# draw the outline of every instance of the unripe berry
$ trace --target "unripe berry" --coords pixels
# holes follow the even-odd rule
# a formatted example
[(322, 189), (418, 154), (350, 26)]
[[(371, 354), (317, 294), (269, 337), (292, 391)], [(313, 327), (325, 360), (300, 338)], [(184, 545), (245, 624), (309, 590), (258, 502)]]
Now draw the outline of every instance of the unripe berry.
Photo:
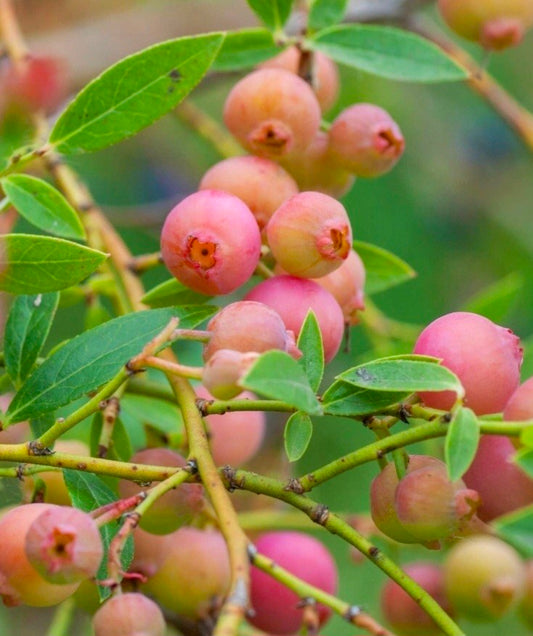
[(139, 527), (136, 527), (133, 535), (134, 545), (134, 556), (129, 568), (129, 572), (139, 573), (149, 578), (155, 575), (166, 559), (169, 548), (173, 540), (173, 534), (157, 535), (146, 531)]
[(488, 522), (499, 516), (528, 505), (533, 501), (533, 480), (512, 460), (516, 450), (507, 436), (483, 435), (480, 440), (476, 456), (463, 478), (468, 487), (478, 491), (481, 499), (481, 504), (477, 512), (479, 517), (484, 521)]
[(257, 155), (275, 158), (295, 152), (301, 152), (311, 143), (319, 128), (321, 117), (320, 107), (311, 87), (300, 77), (283, 69), (269, 68), (254, 71), (239, 81), (231, 90), (224, 105), (224, 120), (227, 127), (246, 150)]
[(246, 374), (249, 369), (259, 356), (257, 352), (251, 352), (243, 353), (229, 349), (218, 349), (207, 361), (204, 366), (202, 376), (202, 382), (215, 398), (223, 400), (228, 400), (237, 396), (242, 390), (240, 383), (241, 378)]
[(347, 170), (360, 177), (377, 177), (391, 170), (403, 154), (405, 143), (400, 129), (396, 123), (385, 110), (373, 104), (359, 103), (348, 107), (337, 116), (329, 130), (330, 150), (337, 158), (339, 163)]
[(50, 504), (25, 504), (12, 509), (0, 518), (0, 596), (6, 606), (13, 606), (23, 604), (31, 606), (42, 607), (56, 605), (72, 595), (78, 586), (78, 583), (58, 585), (47, 581), (31, 564), (26, 556), (25, 545), (26, 534), (32, 522), (43, 512), (49, 509), (53, 510), (57, 508)]
[(267, 241), (274, 257), (281, 267), (289, 274), (305, 278), (316, 278), (324, 276), (338, 268), (347, 257), (351, 249), (352, 237), (350, 221), (343, 205), (334, 198), (318, 192), (302, 192), (285, 201), (272, 216), (266, 228)]
[[(336, 565), (331, 555), (322, 543), (309, 535), (300, 532), (281, 531), (266, 533), (260, 536), (255, 544), (258, 552), (270, 558), (277, 564), (303, 580), (331, 594), (335, 594), (338, 586), (338, 577)], [(299, 598), (297, 594), (284, 586), (266, 573), (252, 567), (250, 592), (251, 606), (255, 613), (249, 620), (251, 624), (260, 629), (275, 634), (293, 634), (302, 628), (303, 608), (298, 608)], [(317, 608), (320, 624), (324, 623), (331, 613), (330, 609), (318, 604)]]
[[(211, 451), (216, 464), (220, 466), (225, 465), (238, 466), (247, 462), (256, 454), (260, 447), (264, 436), (266, 421), (265, 413), (261, 411), (229, 411), (221, 415), (215, 414), (204, 417), (208, 433)], [(198, 397), (208, 400), (213, 399), (206, 388), (198, 385), (195, 389)], [(246, 391), (237, 396), (240, 399), (253, 399), (256, 397), (251, 393)]]
[[(391, 538), (401, 543), (417, 543), (419, 540), (406, 530), (399, 520), (395, 505), (396, 490), (400, 482), (394, 462), (389, 462), (374, 479), (371, 484), (370, 499), (371, 516), (378, 529)], [(410, 455), (406, 471), (406, 475), (427, 466), (438, 466), (443, 462), (431, 456), (421, 455)]]
[(94, 520), (86, 513), (78, 509), (70, 507), (53, 507), (42, 512), (31, 524), (26, 534), (25, 543), (26, 556), (32, 565), (47, 581), (60, 584), (80, 582), (85, 579), (94, 577), (98, 571), (103, 555), (103, 546), (99, 530)]
[[(389, 579), (384, 586), (381, 593), (381, 605), (384, 616), (396, 634), (403, 636), (439, 636), (442, 632), (432, 619), (420, 606), (416, 601), (395, 582)], [(415, 562), (403, 567), (404, 571), (429, 594), (450, 616), (452, 609), (444, 589), (443, 573), (441, 567), (435, 564), (427, 562)]]
[(350, 190), (355, 180), (355, 176), (341, 165), (338, 159), (330, 150), (328, 133), (319, 131), (309, 146), (302, 153), (294, 153), (279, 160), (284, 167), (295, 179), (301, 191), (317, 191), (339, 199)]
[(251, 277), (259, 260), (261, 245), (261, 237), (255, 218), (244, 202), (234, 195), (218, 190), (202, 190), (187, 197), (172, 209), (165, 221), (161, 235), (161, 247), (164, 263), (171, 273), (182, 283), (195, 291), (210, 295), (221, 295), (229, 293), (239, 287)]
[(518, 603), (525, 591), (525, 567), (515, 550), (498, 538), (485, 535), (477, 535), (461, 540), (452, 547), (443, 564), (444, 572), (445, 589), (452, 605), (457, 612), (472, 620), (479, 621), (494, 621), (502, 616)]
[(253, 214), (261, 231), (265, 227), (273, 213), (285, 200), (298, 193), (298, 187), (292, 176), (283, 168), (273, 161), (266, 158), (248, 155), (231, 157), (220, 162), (211, 167), (203, 176), (199, 186), (199, 190), (209, 189), (222, 190), (235, 195), (245, 203)]
[(533, 25), (533, 3), (529, 0), (438, 0), (438, 7), (443, 18), (453, 31), (467, 39), (477, 42), (487, 49), (500, 50), (519, 44), (522, 40), (525, 32)]
[(364, 310), (365, 306), (364, 301), (364, 290), (366, 275), (366, 271), (363, 262), (355, 250), (350, 250), (350, 252), (339, 268), (325, 276), (320, 278), (314, 279), (319, 285), (331, 293), (337, 301), (342, 309), (346, 324), (354, 325), (359, 322), (359, 312)]
[(93, 625), (95, 636), (164, 636), (166, 632), (166, 624), (162, 613), (157, 604), (142, 594), (138, 593), (124, 593), (113, 596), (100, 607), (93, 618)]
[[(340, 85), (338, 68), (333, 60), (320, 52), (315, 52), (310, 55), (313, 55), (311, 73), (312, 77), (311, 86), (315, 94), (323, 112), (328, 111), (335, 103), (338, 97)], [(301, 54), (297, 47), (291, 46), (272, 58), (264, 62), (259, 66), (262, 68), (281, 68), (296, 74), (298, 73)]]
[(253, 288), (246, 294), (245, 299), (261, 302), (273, 308), (282, 318), (287, 329), (298, 335), (309, 309), (312, 309), (316, 316), (322, 336), (324, 348), (324, 354), (326, 362), (331, 361), (338, 351), (344, 334), (344, 318), (341, 309), (334, 297), (317, 283), (311, 280), (284, 275), (274, 277), (264, 281)]
[[(155, 502), (141, 518), (140, 525), (143, 529), (154, 534), (168, 534), (185, 524), (190, 523), (193, 519), (204, 507), (203, 489), (200, 484), (182, 483), (176, 488), (166, 493)], [(177, 453), (167, 448), (151, 448), (136, 452), (129, 461), (133, 463), (173, 467), (184, 467), (186, 463), (185, 459)], [(119, 487), (120, 497), (125, 498), (133, 496), (140, 492), (142, 488), (133, 482), (126, 480), (119, 480)]]
[(206, 327), (211, 336), (203, 351), (203, 357), (205, 361), (209, 360), (218, 349), (228, 349), (244, 353), (249, 352), (261, 353), (274, 349), (285, 351), (297, 359), (301, 354), (295, 344), (294, 333), (287, 330), (280, 314), (267, 303), (255, 302), (250, 299), (229, 304), (219, 311), (210, 321)]
[[(465, 404), (479, 415), (502, 411), (511, 395), (518, 386), (523, 353), (519, 338), (510, 330), (497, 325), (483, 316), (468, 312), (454, 312), (440, 317), (428, 325), (421, 333), (413, 349), (416, 354), (427, 355), (442, 359), (442, 364), (457, 375), (465, 390)], [(455, 395), (452, 391), (420, 393), (421, 397), (427, 406), (439, 409), (450, 409), (455, 400)]]
[(226, 594), (230, 583), (230, 569), (228, 553), (224, 539), (217, 530), (202, 530), (191, 527), (183, 527), (172, 535), (173, 540), (169, 548), (167, 558), (157, 573), (145, 584), (144, 589), (167, 609), (183, 616), (196, 619), (208, 616)]

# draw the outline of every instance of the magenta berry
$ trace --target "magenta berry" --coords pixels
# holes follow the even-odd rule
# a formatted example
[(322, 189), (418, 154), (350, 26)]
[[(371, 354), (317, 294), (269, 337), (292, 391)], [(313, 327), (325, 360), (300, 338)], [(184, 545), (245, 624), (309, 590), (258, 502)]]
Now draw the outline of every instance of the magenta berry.
[(249, 208), (253, 214), (261, 230), (265, 227), (269, 219), (276, 210), (285, 200), (298, 193), (298, 187), (293, 177), (283, 168), (273, 161), (266, 158), (254, 156), (235, 156), (221, 161), (210, 168), (204, 175), (199, 186), (200, 190), (209, 189), (222, 190), (230, 193), (240, 198)]
[(26, 535), (30, 526), (35, 519), (46, 510), (57, 510), (57, 507), (50, 504), (25, 504), (12, 509), (5, 514), (0, 520), (0, 544), (2, 548), (0, 552), (0, 596), (6, 606), (13, 606), (21, 604), (38, 607), (56, 605), (72, 595), (78, 586), (78, 583), (63, 584), (59, 585), (48, 581), (32, 566), (26, 555), (25, 544)]
[[(216, 414), (205, 416), (205, 421), (213, 458), (217, 465), (225, 465), (238, 466), (247, 462), (254, 457), (261, 445), (265, 433), (266, 417), (263, 411), (230, 411), (221, 415)], [(209, 401), (212, 397), (204, 386), (200, 386), (195, 389), (198, 397)], [(253, 399), (256, 397), (251, 393), (246, 391), (237, 396), (240, 399)]]
[[(510, 397), (519, 384), (521, 366), (523, 354), (519, 338), (510, 330), (497, 325), (483, 316), (468, 312), (456, 312), (442, 316), (431, 323), (422, 331), (415, 345), (414, 352), (442, 359), (442, 364), (457, 375), (465, 390), (465, 404), (479, 415), (502, 411)], [(427, 406), (440, 409), (450, 409), (455, 400), (455, 394), (449, 391), (420, 394)]]
[(312, 309), (317, 318), (323, 341), (325, 359), (327, 363), (332, 360), (338, 351), (343, 338), (344, 328), (344, 319), (341, 308), (333, 296), (313, 280), (286, 275), (272, 277), (262, 282), (253, 288), (246, 294), (245, 299), (262, 302), (276, 310), (282, 318), (287, 329), (298, 335), (309, 309)]
[[(314, 52), (312, 55), (312, 64), (310, 69), (312, 77), (311, 86), (317, 98), (321, 108), (324, 112), (328, 110), (334, 105), (337, 100), (339, 92), (339, 75), (337, 66), (333, 60), (320, 52)], [(285, 69), (293, 73), (298, 73), (301, 54), (297, 47), (291, 46), (274, 57), (261, 64), (261, 68), (280, 68)]]
[[(222, 600), (227, 592), (230, 582), (230, 570), (228, 553), (224, 539), (217, 530), (202, 530), (191, 527), (183, 527), (172, 535), (173, 540), (169, 548), (166, 560), (158, 571), (144, 586), (145, 591), (163, 606), (171, 611), (188, 618), (196, 619), (208, 616)], [(187, 584), (176, 584), (176, 580), (182, 582)]]
[[(384, 616), (394, 631), (400, 636), (439, 636), (442, 632), (432, 619), (420, 606), (416, 601), (395, 582), (389, 579), (382, 588), (381, 597), (381, 605)], [(403, 567), (404, 571), (429, 594), (450, 616), (453, 612), (444, 588), (444, 580), (442, 568), (436, 564), (428, 562), (414, 562)]]
[[(286, 569), (306, 582), (332, 594), (336, 593), (338, 582), (337, 566), (329, 552), (321, 542), (310, 536), (300, 532), (281, 531), (266, 533), (260, 536), (255, 543), (258, 552), (270, 558), (278, 565)], [(251, 598), (251, 605), (255, 613), (249, 620), (255, 627), (272, 634), (292, 634), (298, 632), (302, 625), (303, 610), (298, 607), (299, 599), (296, 593), (290, 590), (262, 571), (252, 567), (250, 592)], [(331, 613), (331, 609), (318, 605), (319, 624), (324, 623)]]
[(295, 152), (301, 152), (310, 144), (319, 128), (321, 117), (320, 107), (311, 87), (302, 79), (289, 71), (277, 68), (266, 68), (254, 71), (235, 84), (227, 97), (224, 107), (224, 120), (228, 128), (246, 150), (257, 155), (275, 158)]
[(307, 278), (316, 278), (324, 276), (338, 268), (347, 257), (351, 249), (352, 237), (350, 221), (343, 205), (334, 198), (318, 192), (302, 192), (290, 198), (279, 207), (271, 218), (266, 229), (267, 241), (274, 257), (283, 270), (292, 275)]
[(525, 593), (526, 575), (525, 566), (517, 552), (510, 546), (497, 537), (482, 535), (477, 535), (463, 539), (454, 545), (447, 555), (443, 565), (445, 589), (452, 605), (458, 614), (475, 621), (493, 621), (499, 618), (516, 606)]
[(95, 576), (99, 568), (103, 555), (103, 545), (98, 527), (92, 517), (78, 509), (70, 507), (54, 507), (43, 511), (31, 524), (26, 534), (25, 543), (26, 556), (32, 565), (48, 581), (61, 584), (78, 582)]
[(164, 223), (161, 235), (161, 247), (163, 260), (168, 269), (180, 282), (198, 292), (210, 295), (220, 295), (229, 293), (239, 287), (250, 278), (256, 267), (260, 256), (261, 240), (259, 229), (253, 215), (244, 202), (234, 195), (218, 190), (202, 190), (187, 197), (171, 210)]
[(477, 42), (487, 49), (500, 50), (519, 44), (522, 40), (525, 32), (533, 25), (533, 4), (528, 0), (438, 0), (438, 8), (443, 18), (453, 31), (467, 39)]
[[(144, 530), (156, 534), (167, 534), (192, 521), (194, 517), (202, 511), (204, 506), (203, 488), (200, 484), (182, 483), (176, 488), (166, 493), (155, 502), (141, 518), (140, 525)], [(184, 467), (186, 463), (185, 459), (177, 453), (167, 448), (150, 448), (136, 452), (129, 461), (133, 463), (161, 466), (172, 468)], [(133, 482), (125, 480), (119, 480), (119, 491), (122, 498), (132, 497), (143, 489)], [(169, 470), (169, 477), (173, 471)]]
[(218, 349), (214, 353), (207, 361), (204, 366), (202, 377), (202, 382), (215, 398), (223, 400), (228, 400), (234, 398), (243, 390), (239, 383), (241, 379), (260, 355), (255, 352), (240, 353), (242, 352), (229, 349)]
[(403, 154), (405, 144), (403, 136), (397, 124), (385, 110), (373, 104), (359, 103), (351, 106), (340, 113), (334, 121), (329, 131), (330, 149), (344, 168), (361, 177), (377, 177), (391, 170)]
[(295, 358), (301, 355), (295, 344), (294, 333), (287, 328), (279, 313), (267, 303), (257, 302), (252, 299), (229, 304), (218, 312), (210, 321), (207, 326), (207, 330), (211, 333), (210, 339), (204, 348), (203, 355), (205, 361), (209, 360), (218, 349), (228, 349), (244, 353), (249, 352), (261, 353), (273, 349), (278, 349), (287, 352)]
[(488, 522), (497, 517), (533, 503), (533, 480), (512, 460), (515, 453), (515, 447), (507, 436), (485, 435), (481, 437), (476, 455), (471, 465), (463, 477), (467, 486), (478, 491), (481, 499), (481, 504), (478, 510), (478, 516), (483, 520)]
[(142, 594), (138, 593), (125, 593), (115, 595), (104, 603), (93, 616), (93, 625), (95, 636), (164, 636), (166, 632), (166, 625), (162, 612), (156, 603)]
[(330, 150), (328, 133), (319, 131), (309, 146), (302, 153), (294, 153), (286, 157), (281, 157), (280, 162), (294, 178), (302, 191), (317, 191), (339, 199), (350, 190), (355, 180), (355, 176), (343, 167), (336, 156)]

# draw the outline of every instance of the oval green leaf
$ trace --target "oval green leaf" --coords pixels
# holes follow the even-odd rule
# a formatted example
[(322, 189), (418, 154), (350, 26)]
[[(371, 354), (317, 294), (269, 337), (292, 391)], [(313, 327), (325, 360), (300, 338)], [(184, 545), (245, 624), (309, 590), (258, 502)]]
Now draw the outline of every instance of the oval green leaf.
[(253, 392), (269, 398), (283, 401), (301, 411), (311, 414), (322, 414), (322, 409), (301, 366), (290, 356), (284, 352), (276, 350), (272, 350), (261, 355), (239, 382), (240, 386)]
[(305, 373), (312, 389), (317, 393), (323, 376), (325, 363), (322, 336), (316, 316), (310, 309), (299, 332), (297, 344), (303, 355), (298, 361)]
[(335, 26), (320, 32), (306, 42), (310, 48), (323, 52), (336, 61), (372, 74), (399, 81), (432, 83), (464, 80), (468, 78), (468, 72), (449, 57), (446, 53), (433, 43), (415, 34), (398, 28), (374, 25), (351, 24)]
[(271, 31), (263, 28), (256, 28), (252, 29), (245, 29), (231, 32), (226, 35), (224, 42), (214, 63), (212, 69), (218, 71), (233, 71), (252, 67), (270, 58), (279, 53), (281, 49), (276, 44)]
[(382, 248), (372, 244), (360, 241), (353, 241), (353, 247), (362, 260), (366, 270), (365, 293), (371, 295), (391, 288), (409, 280), (415, 277), (416, 273), (410, 266), (397, 256)]
[(58, 291), (78, 283), (94, 272), (107, 257), (104, 253), (60, 238), (21, 234), (6, 234), (0, 238), (0, 290), (16, 294), (35, 294)]
[(247, 0), (248, 4), (252, 10), (266, 26), (272, 30), (278, 30), (282, 28), (290, 15), (294, 0)]
[[(74, 506), (75, 507), (86, 512), (90, 512), (102, 506), (112, 503), (118, 498), (109, 487), (96, 475), (68, 469), (63, 469), (63, 477)], [(97, 581), (107, 579), (107, 566), (110, 543), (120, 528), (120, 523), (115, 521), (99, 527), (104, 548), (104, 556), (96, 576)], [(125, 544), (120, 556), (123, 572), (127, 570), (132, 561), (134, 552), (133, 537), (130, 535)], [(98, 586), (100, 600), (107, 598), (111, 593), (109, 586)]]
[(533, 505), (531, 505), (495, 519), (492, 524), (498, 535), (505, 541), (512, 545), (527, 559), (533, 558)]
[(497, 323), (504, 321), (507, 315), (518, 298), (524, 286), (524, 279), (520, 272), (513, 272), (483, 289), (469, 300), (461, 310), (480, 314)]
[(355, 386), (352, 384), (338, 380), (333, 383), (322, 396), (322, 403), (325, 414), (333, 415), (343, 417), (363, 417), (377, 412), (392, 405), (400, 402), (408, 396), (410, 392), (394, 392), (376, 391)]
[(14, 174), (1, 179), (2, 188), (12, 204), (23, 217), (37, 227), (52, 234), (66, 238), (85, 240), (85, 231), (77, 213), (59, 191), (48, 183), (35, 177), (23, 174)]
[(313, 429), (313, 425), (311, 419), (307, 413), (297, 412), (291, 415), (287, 421), (284, 430), (284, 445), (287, 456), (290, 462), (296, 461), (302, 457), (307, 449), (311, 440)]
[(347, 8), (348, 0), (312, 0), (308, 17), (308, 31), (313, 32), (330, 27), (342, 21)]
[(20, 385), (29, 374), (42, 349), (50, 330), (59, 301), (59, 293), (55, 292), (48, 294), (41, 294), (30, 296), (23, 295), (16, 298), (11, 306), (5, 328), (4, 347), (5, 362), (7, 371), (16, 386)]
[(515, 460), (518, 465), (525, 472), (533, 479), (533, 448), (525, 448), (518, 451), (516, 455)]
[[(207, 307), (198, 308), (178, 307), (137, 312), (116, 318), (77, 336), (65, 344), (46, 360), (26, 381), (14, 397), (6, 414), (7, 421), (13, 423), (46, 413), (68, 404), (94, 390), (112, 379), (129, 359), (140, 352), (144, 346), (166, 326), (172, 317), (179, 317), (181, 326), (185, 328), (193, 328), (206, 318)], [(216, 309), (211, 308), (211, 315)]]
[(184, 37), (154, 45), (120, 61), (86, 86), (60, 116), (50, 134), (49, 142), (57, 151), (67, 155), (98, 150), (114, 144), (135, 134), (152, 123), (171, 110), (198, 84), (213, 62), (224, 39), (224, 33), (213, 33), (204, 35)]
[(475, 414), (470, 408), (461, 408), (456, 414), (449, 426), (445, 442), (445, 460), (447, 465), (449, 477), (451, 481), (455, 481), (461, 478), (470, 466), (475, 456), (478, 446), (480, 435), (479, 425)]
[(174, 278), (171, 278), (161, 283), (147, 292), (142, 299), (142, 303), (154, 308), (162, 307), (175, 306), (187, 304), (198, 304), (205, 303), (210, 297), (191, 290)]
[(391, 358), (372, 361), (347, 370), (336, 378), (360, 387), (378, 391), (404, 391), (408, 392), (423, 391), (454, 391), (459, 397), (463, 397), (464, 390), (459, 380), (450, 370), (443, 366), (422, 360)]

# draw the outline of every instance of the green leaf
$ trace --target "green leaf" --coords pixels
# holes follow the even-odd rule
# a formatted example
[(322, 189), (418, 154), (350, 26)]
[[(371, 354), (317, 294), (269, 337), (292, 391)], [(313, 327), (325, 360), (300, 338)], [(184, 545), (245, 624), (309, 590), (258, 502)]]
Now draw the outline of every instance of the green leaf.
[(272, 30), (277, 30), (282, 28), (290, 15), (294, 0), (247, 0), (249, 6), (265, 25)]
[(4, 477), (5, 478), (0, 477), (0, 500), (2, 503), (2, 508), (9, 506), (21, 504), (23, 498), (21, 488), (21, 482), (16, 479)]
[(286, 423), (284, 430), (284, 443), (287, 456), (290, 462), (296, 461), (303, 456), (309, 445), (312, 436), (313, 426), (311, 419), (308, 414), (297, 411), (290, 416)]
[(416, 273), (410, 266), (397, 256), (384, 249), (366, 242), (358, 241), (353, 241), (353, 247), (362, 260), (366, 270), (365, 294), (372, 295), (400, 284), (415, 277)]
[(513, 272), (491, 285), (487, 287), (470, 299), (463, 308), (463, 311), (470, 311), (484, 316), (497, 323), (502, 322), (506, 317), (524, 286), (524, 280), (522, 276), (519, 272)]
[(59, 292), (26, 296), (19, 296), (12, 303), (6, 323), (4, 341), (4, 352), (6, 368), (8, 373), (16, 386), (26, 379), (39, 355), (49, 333), (59, 301)]
[(58, 291), (78, 283), (94, 272), (106, 258), (106, 254), (60, 238), (21, 234), (6, 234), (0, 238), (0, 290), (16, 294), (35, 294)]
[(479, 425), (475, 414), (470, 408), (461, 408), (451, 422), (448, 429), (445, 442), (445, 460), (447, 465), (449, 477), (451, 481), (456, 481), (462, 477), (472, 463), (477, 451), (480, 435)]
[(333, 383), (322, 396), (322, 403), (325, 414), (347, 417), (359, 417), (371, 414), (394, 404), (400, 402), (408, 396), (410, 392), (394, 392), (376, 391), (357, 387), (352, 384), (338, 380)]
[(439, 391), (448, 390), (456, 392), (459, 397), (464, 396), (464, 390), (459, 380), (450, 370), (443, 366), (423, 360), (402, 359), (396, 358), (385, 358), (372, 361), (347, 370), (336, 378), (363, 388), (367, 388), (376, 391)]
[(533, 558), (533, 504), (507, 515), (500, 517), (492, 522), (493, 527), (501, 538), (512, 545), (527, 559)]
[[(70, 403), (96, 389), (113, 378), (129, 359), (140, 352), (144, 346), (166, 326), (172, 317), (179, 317), (181, 326), (185, 328), (193, 328), (205, 319), (206, 307), (193, 307), (168, 308), (137, 312), (116, 318), (105, 323), (70, 340), (48, 358), (43, 363), (26, 381), (13, 399), (6, 415), (8, 420), (12, 423), (40, 415)], [(217, 310), (211, 307), (211, 313)]]
[(30, 420), (30, 426), (32, 434), (34, 438), (38, 438), (48, 430), (49, 430), (54, 423), (56, 419), (54, 410), (41, 416)]
[[(117, 500), (117, 497), (109, 487), (96, 475), (79, 471), (63, 469), (63, 477), (74, 506), (79, 509), (88, 512)], [(101, 526), (100, 531), (104, 547), (104, 557), (96, 575), (96, 581), (107, 579), (107, 566), (109, 546), (112, 540), (120, 528), (120, 523), (112, 522)], [(126, 571), (131, 563), (134, 551), (133, 538), (130, 534), (120, 557), (123, 571)], [(109, 587), (98, 586), (101, 601), (111, 595)]]
[(158, 285), (147, 292), (142, 299), (142, 303), (155, 308), (160, 307), (177, 306), (187, 304), (200, 304), (206, 302), (210, 297), (191, 290), (184, 285), (175, 278), (171, 278)]
[(321, 331), (316, 316), (312, 310), (310, 309), (302, 325), (298, 338), (297, 344), (303, 355), (298, 362), (303, 369), (308, 379), (311, 388), (317, 393), (324, 373), (324, 352)]
[(243, 388), (272, 399), (281, 400), (301, 411), (312, 414), (322, 414), (322, 409), (315, 395), (301, 366), (290, 356), (284, 352), (276, 350), (272, 350), (261, 355), (244, 376), (239, 383)]
[(533, 477), (533, 448), (525, 448), (519, 450), (515, 456), (515, 460), (519, 467), (523, 469), (532, 479)]
[(140, 426), (148, 424), (165, 434), (173, 434), (180, 433), (183, 429), (183, 420), (178, 406), (165, 400), (159, 400), (152, 397), (128, 393), (121, 399), (121, 416), (124, 420), (126, 424), (133, 423)]
[(306, 41), (310, 48), (321, 51), (336, 61), (381, 77), (401, 81), (430, 83), (464, 80), (468, 78), (468, 72), (454, 61), (441, 49), (431, 42), (413, 33), (394, 27), (372, 25), (352, 24), (331, 27), (318, 33), (312, 38)]
[(337, 24), (342, 21), (347, 8), (348, 0), (312, 0), (308, 18), (308, 30), (311, 32), (318, 31)]
[(224, 38), (222, 33), (210, 34), (179, 38), (157, 44), (120, 61), (86, 86), (69, 105), (59, 118), (51, 132), (49, 142), (59, 152), (67, 155), (98, 150), (114, 144), (135, 134), (177, 106), (200, 81), (209, 68), (216, 56)]
[(40, 179), (24, 174), (14, 174), (3, 178), (0, 183), (6, 195), (17, 210), (24, 218), (37, 227), (52, 234), (66, 238), (84, 240), (86, 236), (83, 226), (76, 212), (62, 194), (50, 184)]
[(280, 52), (280, 48), (276, 45), (271, 31), (263, 28), (252, 28), (229, 32), (226, 37), (217, 57), (211, 69), (218, 71), (231, 71), (249, 68), (254, 66), (274, 56)]

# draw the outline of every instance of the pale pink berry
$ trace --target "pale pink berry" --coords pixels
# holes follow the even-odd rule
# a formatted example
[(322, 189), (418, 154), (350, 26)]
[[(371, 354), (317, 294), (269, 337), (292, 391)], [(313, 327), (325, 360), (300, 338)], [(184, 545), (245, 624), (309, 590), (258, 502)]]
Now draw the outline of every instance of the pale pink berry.
[(166, 632), (166, 624), (162, 613), (158, 605), (152, 600), (140, 593), (132, 592), (114, 595), (100, 607), (93, 617), (94, 636), (164, 636)]
[(329, 131), (330, 145), (330, 150), (345, 169), (360, 177), (377, 177), (391, 170), (403, 154), (405, 143), (400, 129), (387, 111), (375, 105), (366, 103), (359, 103), (351, 106), (342, 111), (333, 122)]
[(210, 295), (223, 295), (235, 290), (248, 280), (254, 272), (260, 257), (261, 239), (256, 220), (246, 204), (234, 195), (218, 190), (202, 190), (189, 196), (172, 209), (165, 221), (161, 235), (161, 247), (163, 260), (170, 272), (182, 283), (195, 291)]
[[(264, 411), (234, 411), (230, 409), (227, 413), (209, 415), (204, 418), (209, 438), (210, 446), (213, 458), (217, 465), (225, 465), (238, 466), (247, 462), (254, 457), (261, 445), (265, 433), (266, 417)], [(199, 386), (195, 388), (198, 397), (208, 400), (213, 398), (204, 386)], [(236, 396), (239, 399), (256, 399), (252, 393), (246, 391)]]
[(80, 582), (96, 575), (103, 557), (103, 545), (98, 527), (92, 517), (77, 508), (55, 506), (42, 512), (31, 524), (25, 537), (25, 549), (28, 560), (48, 581), (59, 584)]
[(334, 198), (318, 192), (302, 192), (290, 198), (279, 207), (271, 218), (266, 229), (267, 242), (275, 259), (286, 272), (295, 276), (307, 278), (316, 278), (324, 276), (338, 268), (347, 257), (351, 249), (352, 235), (350, 221), (344, 206)]
[[(311, 54), (312, 56), (312, 62), (310, 70), (311, 80), (311, 86), (317, 98), (323, 112), (328, 111), (336, 102), (339, 94), (340, 86), (339, 74), (337, 66), (332, 59), (320, 52), (315, 52)], [(272, 58), (264, 62), (259, 66), (262, 68), (282, 68), (294, 73), (298, 73), (299, 69), (301, 53), (296, 46), (291, 46)]]
[(533, 419), (533, 377), (530, 377), (517, 388), (510, 397), (503, 412), (503, 419), (506, 421), (520, 421)]
[(202, 375), (202, 382), (212, 395), (218, 399), (227, 400), (234, 398), (242, 391), (242, 387), (239, 382), (259, 356), (259, 353), (253, 352), (241, 352), (229, 349), (218, 349), (209, 358), (205, 364)]
[(298, 187), (292, 176), (283, 168), (273, 161), (262, 157), (246, 155), (231, 157), (220, 162), (211, 167), (203, 176), (199, 186), (199, 190), (210, 189), (223, 190), (240, 198), (249, 208), (253, 214), (261, 230), (265, 227), (269, 219), (276, 210), (285, 200), (298, 193)]
[[(465, 404), (479, 415), (499, 412), (503, 410), (508, 400), (519, 384), (523, 351), (518, 337), (509, 329), (497, 325), (483, 316), (468, 312), (454, 312), (440, 317), (428, 325), (421, 333), (415, 345), (414, 352), (418, 354), (433, 356), (442, 360), (442, 364), (456, 374), (465, 389)], [(440, 409), (450, 409), (455, 400), (455, 394), (450, 391), (421, 393), (421, 398), (427, 406)]]
[(263, 303), (273, 308), (282, 318), (287, 329), (298, 335), (309, 309), (312, 309), (317, 318), (322, 337), (326, 362), (331, 361), (339, 350), (344, 332), (344, 318), (341, 308), (333, 296), (313, 280), (286, 275), (282, 275), (265, 280), (253, 288), (246, 294), (245, 299)]
[(246, 150), (257, 155), (275, 158), (294, 152), (301, 152), (310, 144), (319, 128), (321, 117), (320, 107), (311, 87), (302, 79), (289, 71), (277, 68), (266, 68), (254, 71), (235, 84), (227, 97), (224, 107), (224, 120), (227, 127)]
[(218, 349), (228, 349), (243, 353), (252, 352), (261, 353), (274, 349), (282, 350), (297, 358), (302, 355), (295, 345), (294, 332), (288, 329), (279, 313), (267, 303), (256, 302), (252, 299), (231, 303), (219, 311), (210, 321), (207, 326), (207, 331), (211, 334), (210, 338), (203, 351), (203, 357), (206, 362)]

